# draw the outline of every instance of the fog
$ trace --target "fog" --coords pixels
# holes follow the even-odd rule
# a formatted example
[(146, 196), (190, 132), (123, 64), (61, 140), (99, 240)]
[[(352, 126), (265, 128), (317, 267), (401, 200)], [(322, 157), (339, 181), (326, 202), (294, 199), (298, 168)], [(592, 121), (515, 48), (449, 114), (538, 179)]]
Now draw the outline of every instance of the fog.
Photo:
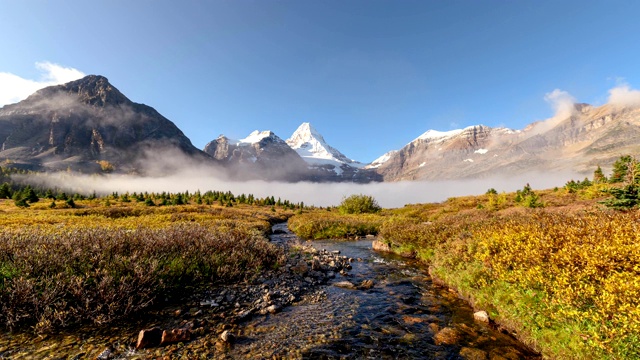
[(448, 197), (483, 194), (490, 188), (508, 192), (520, 189), (528, 182), (534, 189), (544, 189), (564, 185), (569, 179), (582, 179), (579, 175), (566, 173), (548, 174), (529, 173), (511, 177), (499, 177), (469, 180), (441, 181), (426, 182), (422, 181), (412, 181), (362, 184), (346, 183), (318, 183), (302, 182), (296, 183), (253, 181), (231, 181), (217, 178), (210, 170), (184, 170), (174, 175), (158, 177), (146, 177), (127, 175), (88, 175), (61, 173), (31, 175), (21, 179), (32, 184), (59, 188), (70, 192), (108, 194), (115, 192), (179, 192), (199, 190), (203, 192), (208, 190), (229, 191), (235, 194), (253, 194), (258, 197), (272, 196), (296, 202), (303, 202), (307, 205), (324, 206), (338, 205), (343, 197), (355, 194), (372, 195), (382, 207), (389, 208), (401, 207), (407, 204), (445, 201)]

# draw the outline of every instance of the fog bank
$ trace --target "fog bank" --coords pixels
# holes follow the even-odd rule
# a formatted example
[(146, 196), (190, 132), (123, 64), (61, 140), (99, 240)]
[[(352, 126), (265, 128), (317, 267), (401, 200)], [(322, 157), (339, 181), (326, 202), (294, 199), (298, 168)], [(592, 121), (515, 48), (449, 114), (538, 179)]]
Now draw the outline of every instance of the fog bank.
[(165, 192), (224, 191), (230, 191), (235, 194), (253, 194), (258, 197), (272, 196), (296, 202), (303, 202), (307, 205), (324, 206), (338, 205), (343, 197), (355, 194), (372, 195), (382, 207), (389, 208), (401, 207), (407, 204), (445, 201), (448, 197), (484, 194), (489, 188), (509, 192), (522, 188), (527, 182), (535, 189), (544, 189), (563, 186), (568, 180), (584, 178), (578, 174), (564, 173), (546, 174), (534, 173), (522, 174), (511, 177), (498, 177), (468, 180), (436, 181), (413, 181), (361, 184), (347, 183), (316, 183), (304, 182), (294, 183), (255, 181), (230, 181), (216, 178), (214, 174), (203, 171), (183, 172), (175, 175), (159, 177), (144, 177), (128, 175), (88, 175), (61, 173), (31, 175), (19, 179), (32, 184), (61, 189), (69, 192), (107, 194), (114, 192)]

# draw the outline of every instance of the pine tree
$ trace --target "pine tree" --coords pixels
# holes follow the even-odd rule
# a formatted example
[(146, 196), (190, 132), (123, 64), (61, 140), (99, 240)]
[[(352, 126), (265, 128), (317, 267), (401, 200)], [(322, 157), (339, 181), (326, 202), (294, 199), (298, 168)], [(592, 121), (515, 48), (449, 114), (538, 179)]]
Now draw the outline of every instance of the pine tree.
[(600, 166), (598, 166), (596, 170), (594, 172), (593, 179), (593, 183), (598, 184), (607, 182), (607, 179), (602, 170)]
[(10, 184), (5, 182), (0, 187), (0, 199), (8, 199), (12, 197), (12, 190)]

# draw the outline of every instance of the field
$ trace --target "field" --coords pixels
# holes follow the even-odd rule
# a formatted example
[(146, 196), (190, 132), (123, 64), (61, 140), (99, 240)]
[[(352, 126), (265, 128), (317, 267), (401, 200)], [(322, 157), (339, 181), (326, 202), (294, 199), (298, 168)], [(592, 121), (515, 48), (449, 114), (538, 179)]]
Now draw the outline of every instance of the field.
[(534, 192), (526, 187), (520, 192), (507, 194), (490, 191), (486, 195), (455, 198), (436, 204), (408, 205), (402, 208), (371, 214), (346, 217), (342, 226), (337, 212), (297, 215), (290, 220), (291, 228), (308, 238), (335, 233), (338, 228), (367, 228), (366, 232), (379, 235), (379, 240), (388, 244), (397, 253), (417, 258), (429, 265), (432, 275), (470, 301), (476, 308), (486, 310), (497, 323), (511, 330), (523, 341), (550, 358), (573, 359), (621, 359), (640, 358), (640, 214), (637, 210), (615, 211), (600, 204), (607, 196), (605, 185), (593, 184), (577, 189), (569, 185), (565, 188)]
[(266, 240), (271, 224), (285, 220), (294, 212), (280, 207), (242, 204), (210, 205), (148, 206), (144, 203), (113, 196), (101, 199), (77, 199), (71, 208), (66, 201), (55, 201), (56, 206), (51, 209), (51, 200), (42, 199), (26, 208), (17, 207), (13, 200), (0, 200), (0, 296), (0, 325), (6, 329), (48, 332), (84, 323), (107, 324), (117, 319), (141, 313), (164, 302), (178, 300), (186, 288), (196, 289), (201, 286), (249, 280), (265, 269), (279, 266), (284, 256), (282, 251)]

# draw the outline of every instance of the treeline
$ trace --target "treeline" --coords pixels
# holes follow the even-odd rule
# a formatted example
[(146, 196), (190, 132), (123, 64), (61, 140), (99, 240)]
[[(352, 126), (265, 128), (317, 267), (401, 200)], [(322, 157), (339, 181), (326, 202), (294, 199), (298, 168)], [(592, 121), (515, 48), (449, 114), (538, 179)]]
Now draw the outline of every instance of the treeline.
[(98, 200), (103, 201), (105, 206), (109, 206), (114, 202), (126, 203), (131, 202), (143, 203), (148, 206), (175, 206), (192, 204), (205, 205), (218, 205), (230, 207), (240, 204), (259, 206), (270, 206), (274, 209), (278, 208), (295, 210), (305, 208), (304, 202), (297, 203), (272, 196), (258, 197), (252, 194), (245, 194), (235, 195), (230, 191), (207, 191), (203, 193), (199, 190), (194, 192), (185, 191), (176, 193), (166, 192), (157, 193), (153, 192), (128, 192), (122, 193), (114, 192), (109, 195), (98, 195), (94, 192), (90, 194), (70, 193), (58, 188), (49, 188), (27, 185), (12, 181), (11, 175), (19, 173), (28, 176), (28, 172), (0, 167), (0, 199), (13, 199), (16, 206), (28, 208), (31, 204), (44, 200), (51, 200), (50, 207), (61, 206), (56, 201), (61, 202), (68, 207), (75, 208), (77, 200)]
[(612, 172), (608, 178), (599, 165), (594, 172), (592, 181), (586, 178), (582, 181), (571, 180), (565, 184), (565, 188), (571, 193), (586, 189), (595, 188), (599, 191), (611, 195), (611, 198), (599, 202), (608, 207), (619, 210), (623, 210), (637, 207), (640, 203), (640, 162), (634, 157), (630, 155), (624, 155), (614, 162)]

